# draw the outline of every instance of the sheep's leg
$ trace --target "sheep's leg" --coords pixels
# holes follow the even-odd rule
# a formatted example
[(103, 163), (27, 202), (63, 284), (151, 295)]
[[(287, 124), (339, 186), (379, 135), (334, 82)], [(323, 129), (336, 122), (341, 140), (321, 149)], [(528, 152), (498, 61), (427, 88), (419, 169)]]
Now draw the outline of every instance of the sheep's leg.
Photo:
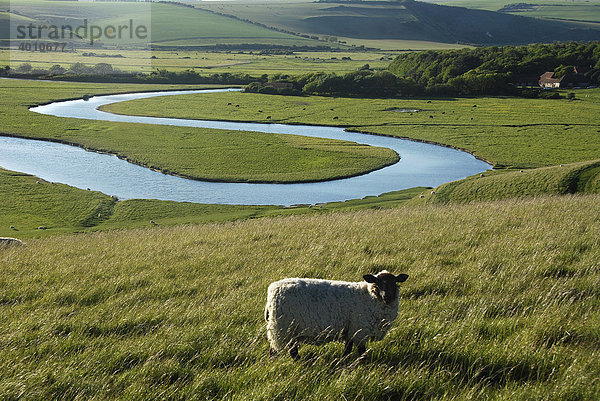
[(354, 344), (353, 343), (351, 340), (347, 340), (345, 343), (344, 351), (343, 352), (343, 356), (346, 356), (350, 354), (352, 350)]
[(290, 348), (289, 353), (291, 357), (295, 360), (299, 360), (300, 359), (298, 351), (298, 345), (296, 344)]

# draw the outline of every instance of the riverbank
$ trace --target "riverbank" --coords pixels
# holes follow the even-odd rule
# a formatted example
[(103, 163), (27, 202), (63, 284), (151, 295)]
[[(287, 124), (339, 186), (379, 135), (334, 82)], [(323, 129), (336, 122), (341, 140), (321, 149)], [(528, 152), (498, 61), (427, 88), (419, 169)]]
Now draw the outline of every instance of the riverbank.
[(354, 211), (375, 208), (379, 209), (396, 207), (421, 193), (425, 188), (416, 188), (342, 202), (335, 202), (319, 205), (296, 205), (288, 207), (276, 206), (254, 206), (207, 204), (141, 199), (121, 200), (96, 191), (83, 190), (62, 184), (49, 182), (30, 175), (0, 169), (0, 197), (4, 200), (0, 205), (0, 236), (25, 239), (54, 236), (62, 234), (79, 233), (120, 229), (157, 228), (179, 225), (217, 223), (266, 217), (311, 214), (320, 215), (337, 211)]

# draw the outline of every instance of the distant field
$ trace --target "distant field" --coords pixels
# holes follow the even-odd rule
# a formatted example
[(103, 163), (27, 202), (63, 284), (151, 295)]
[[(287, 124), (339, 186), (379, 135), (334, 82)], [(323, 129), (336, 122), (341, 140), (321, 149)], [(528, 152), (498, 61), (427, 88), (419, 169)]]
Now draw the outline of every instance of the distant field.
[[(575, 91), (577, 100), (537, 100), (517, 98), (396, 99), (355, 99), (349, 98), (274, 96), (245, 93), (225, 93), (202, 96), (189, 95), (159, 99), (145, 99), (105, 106), (106, 110), (119, 113), (187, 118), (233, 120), (266, 122), (266, 116), (272, 116), (268, 121), (277, 122), (344, 126), (356, 130), (429, 141), (469, 150), (479, 157), (489, 161), (498, 167), (528, 168), (561, 164), (600, 158), (600, 116), (597, 112), (600, 106), (600, 89)], [(241, 106), (235, 108), (226, 106), (230, 102)], [(412, 112), (402, 110), (420, 110)]]
[(600, 3), (593, 5), (544, 5), (537, 7), (533, 7), (531, 10), (511, 12), (513, 14), (517, 15), (530, 16), (539, 18), (563, 20), (567, 20), (587, 22), (591, 22), (596, 23), (590, 26), (597, 26), (600, 22)]
[[(232, 15), (281, 29), (287, 29), (324, 38), (334, 36), (339, 40), (351, 45), (378, 48), (386, 50), (415, 50), (440, 49), (461, 47), (461, 45), (451, 44), (433, 41), (425, 37), (421, 38), (413, 35), (404, 38), (398, 37), (392, 31), (381, 35), (382, 25), (387, 23), (381, 19), (387, 15), (395, 17), (396, 25), (401, 26), (400, 22), (416, 21), (409, 11), (400, 5), (396, 6), (388, 5), (387, 10), (379, 11), (378, 7), (372, 6), (367, 2), (360, 5), (344, 5), (336, 3), (298, 2), (265, 2), (261, 1), (252, 3), (236, 1), (221, 1), (217, 2), (201, 2), (198, 7), (221, 13)], [(342, 21), (344, 17), (362, 19)], [(356, 26), (355, 32), (344, 28)], [(336, 20), (327, 21), (328, 17)], [(373, 14), (369, 15), (369, 9)]]
[(54, 53), (10, 52), (6, 50), (0, 50), (0, 66), (9, 65), (18, 66), (27, 62), (34, 68), (48, 69), (57, 64), (67, 69), (76, 62), (91, 66), (100, 63), (108, 63), (117, 69), (128, 72), (140, 72), (149, 73), (157, 69), (166, 69), (170, 71), (181, 71), (191, 69), (203, 75), (218, 73), (243, 73), (258, 76), (265, 74), (299, 74), (317, 71), (327, 71), (340, 73), (353, 71), (368, 63), (373, 68), (386, 68), (394, 55), (392, 52), (295, 52), (289, 55), (273, 55), (245, 52), (215, 52), (180, 50), (173, 51), (161, 50), (146, 51), (122, 50), (80, 51), (72, 53)]
[(398, 156), (391, 150), (346, 142), (298, 136), (228, 131), (182, 127), (171, 127), (141, 124), (115, 123), (51, 117), (29, 112), (28, 106), (52, 100), (79, 97), (85, 94), (109, 93), (174, 88), (169, 86), (97, 84), (11, 80), (0, 80), (3, 96), (0, 100), (0, 134), (60, 141), (117, 155), (135, 163), (173, 174), (199, 179), (235, 182), (303, 182), (351, 176), (380, 168), (396, 161)]
[(340, 39), (351, 45), (360, 46), (364, 46), (368, 48), (381, 49), (381, 51), (392, 51), (397, 52), (431, 50), (446, 50), (466, 48), (471, 46), (463, 44), (444, 43), (436, 42), (413, 40), (391, 39), (361, 39), (345, 37), (340, 37)]
[[(171, 4), (123, 2), (82, 2), (27, 0), (11, 3), (4, 1), (0, 3), (0, 42), (8, 38), (10, 21), (28, 24), (34, 22), (34, 26), (61, 25), (80, 26), (88, 19), (88, 24), (102, 27), (126, 23), (130, 18), (147, 27), (152, 35), (144, 40), (128, 40), (120, 47), (109, 41), (100, 41), (91, 47), (84, 39), (68, 39), (67, 51), (53, 51), (47, 52), (14, 50), (10, 52), (0, 49), (0, 65), (10, 65), (13, 69), (27, 62), (34, 68), (48, 69), (56, 64), (66, 68), (78, 62), (86, 64), (108, 63), (121, 70), (148, 73), (159, 68), (173, 70), (192, 69), (209, 75), (216, 72), (273, 73), (285, 73), (309, 71), (319, 68), (335, 71), (349, 71), (361, 67), (363, 59), (338, 61), (317, 59), (305, 60), (282, 56), (262, 56), (249, 53), (249, 49), (243, 54), (197, 52), (201, 48), (211, 49), (216, 45), (261, 49), (279, 46), (309, 48), (321, 47), (344, 48), (340, 45), (305, 38), (261, 27), (250, 23), (216, 15), (203, 10)], [(140, 46), (151, 42), (155, 52), (141, 51)], [(385, 64), (374, 62), (381, 67)], [(76, 45), (71, 49), (71, 42)]]

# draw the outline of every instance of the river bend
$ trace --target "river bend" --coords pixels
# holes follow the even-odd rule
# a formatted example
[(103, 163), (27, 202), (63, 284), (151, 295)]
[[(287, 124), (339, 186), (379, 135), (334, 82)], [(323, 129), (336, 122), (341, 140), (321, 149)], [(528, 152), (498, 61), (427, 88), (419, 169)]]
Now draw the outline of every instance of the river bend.
[(153, 97), (187, 94), (207, 94), (235, 89), (175, 91), (95, 96), (86, 101), (82, 100), (62, 101), (32, 108), (33, 112), (60, 117), (154, 124), (299, 135), (344, 140), (392, 149), (400, 155), (400, 162), (360, 176), (324, 182), (292, 184), (258, 184), (209, 182), (186, 179), (161, 173), (129, 163), (114, 156), (86, 151), (77, 147), (52, 142), (4, 137), (0, 137), (0, 166), (10, 170), (32, 174), (49, 181), (64, 183), (78, 188), (95, 190), (124, 199), (137, 198), (170, 200), (183, 202), (258, 205), (274, 204), (279, 205), (312, 204), (353, 199), (419, 186), (435, 187), (443, 183), (463, 178), (489, 169), (490, 165), (464, 152), (441, 146), (388, 137), (347, 132), (343, 129), (335, 127), (194, 120), (118, 115), (97, 110), (99, 106), (123, 101)]

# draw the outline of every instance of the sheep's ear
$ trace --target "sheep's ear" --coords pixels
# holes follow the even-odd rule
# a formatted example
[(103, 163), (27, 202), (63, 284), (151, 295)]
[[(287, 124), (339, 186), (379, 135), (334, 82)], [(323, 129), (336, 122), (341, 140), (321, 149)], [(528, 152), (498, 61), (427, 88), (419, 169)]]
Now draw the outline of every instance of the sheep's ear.
[(407, 280), (408, 276), (407, 274), (400, 274), (396, 276), (396, 282), (403, 282)]
[(363, 276), (363, 278), (366, 282), (371, 283), (376, 283), (377, 280), (375, 276), (371, 274), (367, 274)]

